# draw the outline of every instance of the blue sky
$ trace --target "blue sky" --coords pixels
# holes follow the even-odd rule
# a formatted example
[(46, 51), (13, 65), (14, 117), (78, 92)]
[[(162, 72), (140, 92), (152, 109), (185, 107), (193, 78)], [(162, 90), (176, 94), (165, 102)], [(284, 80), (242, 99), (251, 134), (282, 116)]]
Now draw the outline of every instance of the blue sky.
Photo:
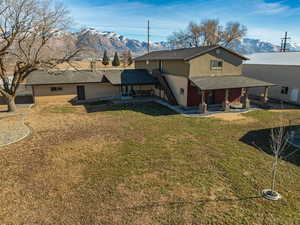
[(278, 44), (285, 31), (288, 31), (293, 43), (300, 43), (300, 0), (198, 0), (130, 0), (126, 1), (122, 0), (62, 0), (70, 10), (74, 20), (74, 27), (93, 27), (102, 31), (114, 31), (133, 39), (146, 40), (146, 25), (148, 18), (151, 22), (151, 41), (163, 41), (174, 31), (185, 28), (190, 21), (199, 22), (203, 19), (211, 18), (218, 19), (223, 24), (230, 21), (237, 21), (247, 26), (248, 30), (247, 37), (260, 39)]

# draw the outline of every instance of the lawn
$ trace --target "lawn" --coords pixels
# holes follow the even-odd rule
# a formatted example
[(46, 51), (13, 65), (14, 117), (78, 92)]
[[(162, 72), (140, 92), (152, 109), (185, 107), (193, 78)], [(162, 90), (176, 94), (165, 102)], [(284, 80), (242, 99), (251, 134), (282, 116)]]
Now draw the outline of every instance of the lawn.
[[(97, 105), (85, 107), (77, 106), (73, 108), (69, 106), (33, 107), (26, 122), (33, 130), (32, 135), (23, 141), (0, 149), (0, 167), (1, 171), (0, 196), (0, 224), (84, 224), (88, 225), (95, 224), (159, 224), (236, 225), (240, 224), (259, 225), (300, 225), (300, 170), (299, 155), (281, 163), (279, 170), (278, 189), (284, 198), (277, 202), (270, 202), (260, 197), (260, 190), (270, 187), (272, 157), (250, 145), (253, 140), (266, 141), (266, 131), (273, 126), (280, 113), (267, 111), (257, 111), (245, 114), (240, 120), (232, 121), (210, 118), (188, 117), (177, 115), (162, 106), (150, 103), (146, 105), (110, 106)], [(285, 118), (300, 118), (300, 111), (284, 111)]]

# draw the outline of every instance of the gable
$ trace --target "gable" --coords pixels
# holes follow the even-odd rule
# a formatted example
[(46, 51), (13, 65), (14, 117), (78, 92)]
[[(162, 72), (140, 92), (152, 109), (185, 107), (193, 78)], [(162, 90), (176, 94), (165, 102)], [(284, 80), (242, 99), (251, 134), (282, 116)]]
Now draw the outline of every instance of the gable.
[(221, 59), (225, 60), (232, 63), (243, 62), (243, 60), (247, 60), (249, 59), (244, 56), (239, 54), (234, 51), (231, 50), (223, 47), (222, 46), (218, 46), (218, 47), (211, 49), (201, 53), (202, 54), (197, 54), (188, 58), (184, 59), (188, 61), (195, 59), (193, 58), (201, 57), (207, 54), (209, 54)]
[(149, 53), (142, 56), (140, 56), (134, 59), (136, 61), (143, 61), (150, 60), (148, 61), (155, 60), (182, 60), (189, 61), (189, 60), (215, 50), (218, 49), (229, 52), (244, 60), (249, 59), (244, 56), (234, 51), (229, 49), (222, 46), (206, 46), (191, 48), (174, 49), (172, 50), (154, 51)]
[[(234, 54), (223, 49), (220, 49), (218, 52), (216, 48), (215, 50), (211, 51), (199, 56), (193, 58), (189, 60), (190, 68), (190, 76), (208, 76), (215, 75), (213, 76), (222, 75), (240, 75), (243, 61), (242, 58)], [(211, 61), (213, 60), (219, 60), (223, 62), (223, 65), (221, 70), (212, 70), (211, 67)]]

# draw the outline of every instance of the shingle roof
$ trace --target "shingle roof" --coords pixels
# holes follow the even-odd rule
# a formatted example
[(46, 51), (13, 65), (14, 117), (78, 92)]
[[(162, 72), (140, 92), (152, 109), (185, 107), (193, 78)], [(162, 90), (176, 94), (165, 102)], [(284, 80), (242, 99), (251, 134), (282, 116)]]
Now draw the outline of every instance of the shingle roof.
[(104, 75), (111, 84), (116, 85), (126, 84), (127, 85), (156, 84), (158, 80), (151, 75), (150, 75), (148, 71), (143, 69), (132, 69), (130, 70), (122, 70), (124, 71), (117, 70), (113, 70), (104, 72)]
[(92, 72), (88, 71), (68, 71), (53, 73), (49, 73), (45, 71), (36, 71), (30, 74), (27, 80), (27, 85), (34, 85), (57, 84), (69, 84), (92, 83), (98, 83), (109, 82), (114, 85), (129, 84), (127, 85), (140, 84), (153, 84), (157, 83), (157, 79), (150, 75), (148, 71), (143, 69), (133, 69), (131, 70), (112, 70)]
[(156, 60), (177, 60), (175, 59), (184, 60), (188, 60), (206, 53), (218, 48), (222, 48), (244, 59), (249, 59), (244, 56), (232, 50), (226, 48), (222, 46), (202, 46), (204, 47), (190, 48), (186, 48), (170, 50), (156, 51), (151, 52), (142, 56), (138, 57), (134, 59), (135, 61)]
[(36, 71), (32, 73), (28, 77), (26, 85), (32, 85), (53, 84), (64, 84), (83, 83), (94, 83), (103, 82), (103, 75), (101, 72), (79, 71), (68, 71), (53, 73), (49, 73), (46, 71)]
[(251, 59), (248, 61), (244, 63), (246, 64), (254, 64), (273, 65), (295, 65), (300, 66), (300, 52), (275, 52), (271, 53), (255, 53), (248, 56)]
[(198, 87), (202, 90), (215, 90), (220, 89), (237, 88), (258, 87), (275, 86), (275, 84), (258, 80), (243, 76), (219, 76), (211, 77), (206, 76), (208, 77), (194, 77), (189, 79)]

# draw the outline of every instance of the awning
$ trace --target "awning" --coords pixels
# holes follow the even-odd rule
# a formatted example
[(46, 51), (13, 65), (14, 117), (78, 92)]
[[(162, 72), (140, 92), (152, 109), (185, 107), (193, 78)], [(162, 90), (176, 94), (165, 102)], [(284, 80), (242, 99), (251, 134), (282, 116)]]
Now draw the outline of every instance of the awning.
[(225, 76), (195, 77), (190, 78), (191, 81), (198, 87), (202, 90), (214, 90), (223, 89), (242, 88), (259, 87), (263, 87), (276, 86), (275, 84), (258, 80), (244, 76), (238, 75), (236, 76)]
[(130, 70), (122, 70), (124, 71), (117, 70), (113, 71), (113, 70), (105, 72), (104, 71), (104, 75), (109, 82), (113, 85), (142, 85), (157, 84), (157, 79), (151, 75), (150, 75), (148, 71), (143, 69), (134, 69)]

